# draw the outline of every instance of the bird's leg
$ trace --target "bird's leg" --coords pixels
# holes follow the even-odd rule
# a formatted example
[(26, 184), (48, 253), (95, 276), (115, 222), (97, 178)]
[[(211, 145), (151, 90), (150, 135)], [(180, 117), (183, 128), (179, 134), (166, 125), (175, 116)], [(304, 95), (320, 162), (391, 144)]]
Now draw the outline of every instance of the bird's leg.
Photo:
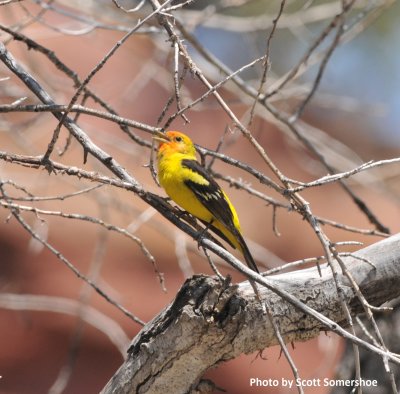
[(195, 217), (188, 212), (184, 210), (179, 210), (181, 209), (177, 208), (176, 216), (180, 219), (182, 219), (186, 221), (189, 224), (194, 227), (197, 225), (197, 221), (196, 221)]
[(210, 228), (213, 222), (213, 220), (209, 221), (211, 222), (206, 223), (205, 228), (200, 231), (199, 232), (197, 238), (198, 245), (198, 249), (199, 249), (201, 245), (200, 244), (201, 241)]
[[(173, 205), (170, 204), (174, 211), (174, 213), (177, 218), (186, 220), (188, 223), (193, 225), (197, 222), (196, 221), (192, 215), (188, 212), (185, 210), (181, 209), (177, 206)], [(168, 197), (163, 197), (162, 199), (166, 202), (173, 201)]]
[(172, 208), (176, 216), (182, 215), (182, 211), (184, 213), (187, 211), (183, 211), (180, 209), (175, 205), (171, 204), (171, 201), (174, 201), (169, 197), (168, 196), (164, 197), (158, 196), (161, 201), (169, 207), (167, 208)]

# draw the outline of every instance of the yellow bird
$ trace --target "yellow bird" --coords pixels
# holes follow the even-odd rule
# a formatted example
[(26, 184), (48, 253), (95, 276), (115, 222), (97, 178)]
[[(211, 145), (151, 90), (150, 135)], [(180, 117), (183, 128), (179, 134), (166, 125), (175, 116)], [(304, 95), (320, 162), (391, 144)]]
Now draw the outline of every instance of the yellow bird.
[(258, 273), (259, 271), (241, 233), (239, 220), (235, 209), (228, 197), (211, 175), (196, 159), (196, 149), (191, 139), (186, 135), (177, 131), (169, 131), (165, 133), (160, 133), (152, 137), (160, 143), (157, 156), (158, 166), (158, 177), (160, 184), (172, 200), (182, 208), (203, 222), (209, 228), (230, 244), (234, 248), (239, 249), (243, 255), (248, 266)]

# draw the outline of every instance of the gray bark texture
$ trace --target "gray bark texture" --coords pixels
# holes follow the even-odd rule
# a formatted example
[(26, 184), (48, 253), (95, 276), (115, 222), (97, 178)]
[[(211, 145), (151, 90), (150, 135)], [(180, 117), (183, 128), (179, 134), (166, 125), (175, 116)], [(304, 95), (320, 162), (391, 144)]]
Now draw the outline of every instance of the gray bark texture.
[[(119, 393), (199, 393), (212, 391), (212, 383), (200, 379), (208, 369), (244, 353), (250, 353), (277, 344), (277, 340), (271, 323), (248, 281), (233, 286), (228, 280), (223, 283), (214, 277), (196, 275), (185, 282), (173, 302), (143, 328), (131, 343), (126, 360), (104, 388), (102, 394)], [(340, 293), (335, 283), (331, 268), (323, 263), (320, 275), (316, 267), (268, 277), (269, 282), (291, 294), (303, 303), (345, 328), (347, 322), (340, 297), (345, 300), (353, 317), (363, 312), (363, 308), (347, 278), (337, 265), (336, 279), (339, 284)], [(400, 296), (400, 233), (356, 252), (353, 256), (343, 257), (346, 267), (366, 299), (371, 305), (378, 306)], [(265, 287), (258, 286), (261, 298), (265, 301), (283, 337), (286, 342), (305, 341), (316, 336), (322, 331), (329, 331), (333, 326), (328, 327)]]

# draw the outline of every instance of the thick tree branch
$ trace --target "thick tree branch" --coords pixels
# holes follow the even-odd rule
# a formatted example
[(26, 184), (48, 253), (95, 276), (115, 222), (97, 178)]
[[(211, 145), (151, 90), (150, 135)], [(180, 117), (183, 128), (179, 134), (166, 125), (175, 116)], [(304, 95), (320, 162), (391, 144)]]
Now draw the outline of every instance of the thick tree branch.
[[(247, 281), (235, 286), (221, 282), (214, 278), (203, 276), (195, 276), (184, 284), (173, 303), (145, 326), (132, 342), (127, 359), (101, 393), (163, 393), (167, 392), (182, 393), (197, 390), (201, 378), (207, 370), (221, 362), (234, 358), (243, 353), (248, 353), (277, 344), (272, 325), (258, 301), (254, 299), (253, 290)], [(400, 233), (359, 251), (353, 255), (344, 258), (347, 267), (368, 302), (373, 305), (380, 305), (400, 295)], [(305, 304), (341, 325), (346, 324), (346, 320), (332, 275), (331, 270), (327, 265), (322, 265), (320, 277), (317, 267), (267, 278), (270, 282), (294, 296)], [(307, 340), (330, 328), (263, 287), (260, 291), (262, 299), (267, 299), (285, 342)], [(360, 314), (363, 309), (352, 287), (344, 275), (339, 275), (339, 281), (352, 315)], [(386, 356), (392, 362), (400, 365), (400, 357), (383, 351), (364, 341), (366, 348)]]

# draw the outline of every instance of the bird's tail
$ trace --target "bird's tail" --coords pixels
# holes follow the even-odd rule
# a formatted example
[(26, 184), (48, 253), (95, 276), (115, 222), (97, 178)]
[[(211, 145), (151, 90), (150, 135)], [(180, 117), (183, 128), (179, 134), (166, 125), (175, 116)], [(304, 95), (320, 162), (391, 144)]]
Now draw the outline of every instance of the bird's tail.
[(239, 249), (244, 257), (246, 262), (250, 269), (254, 270), (255, 272), (259, 273), (259, 270), (243, 237), (238, 229), (234, 228), (229, 229), (223, 225), (218, 221), (211, 224), (204, 221), (201, 221), (208, 226), (210, 230), (211, 230), (218, 235), (227, 242), (235, 249)]
[(254, 260), (246, 243), (241, 235), (240, 236), (241, 240), (240, 241), (240, 248), (245, 259), (247, 264), (251, 269), (259, 274), (260, 272), (255, 261)]
[(235, 235), (238, 241), (240, 249), (244, 257), (246, 262), (250, 269), (254, 270), (255, 272), (260, 273), (258, 268), (253, 258), (247, 245), (239, 231), (237, 231)]

